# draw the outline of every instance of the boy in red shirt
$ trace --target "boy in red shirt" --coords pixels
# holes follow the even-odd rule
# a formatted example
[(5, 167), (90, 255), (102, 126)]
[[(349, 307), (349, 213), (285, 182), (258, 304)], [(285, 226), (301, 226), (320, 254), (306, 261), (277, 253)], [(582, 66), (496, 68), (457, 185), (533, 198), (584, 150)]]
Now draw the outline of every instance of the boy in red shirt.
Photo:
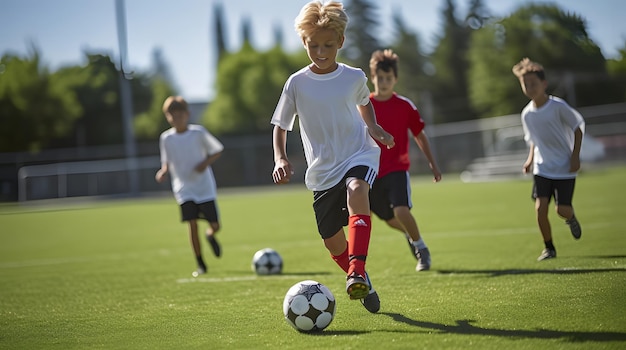
[(440, 182), (441, 174), (431, 151), (429, 142), (424, 130), (424, 123), (417, 109), (412, 101), (395, 93), (394, 88), (398, 78), (397, 71), (399, 57), (390, 50), (378, 50), (371, 55), (370, 68), (371, 77), (375, 90), (370, 96), (370, 100), (374, 108), (379, 125), (393, 136), (395, 141), (395, 148), (380, 147), (381, 153), (379, 171), (370, 194), (370, 204), (372, 212), (382, 219), (386, 221), (389, 226), (403, 232), (406, 237), (412, 252), (418, 261), (416, 271), (429, 270), (431, 263), (430, 253), (420, 234), (417, 224), (410, 211), (412, 205), (409, 172), (410, 164), (408, 131), (412, 132), (413, 138), (429, 162), (429, 166), (434, 176), (434, 182)]

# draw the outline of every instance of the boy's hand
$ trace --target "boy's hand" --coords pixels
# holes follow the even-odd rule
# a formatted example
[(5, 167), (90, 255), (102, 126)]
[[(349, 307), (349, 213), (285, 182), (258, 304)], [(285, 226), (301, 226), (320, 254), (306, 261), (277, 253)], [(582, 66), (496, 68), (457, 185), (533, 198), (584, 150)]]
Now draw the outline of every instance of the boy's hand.
[(395, 144), (394, 137), (377, 124), (373, 127), (368, 129), (370, 134), (374, 139), (382, 144), (387, 146), (388, 149), (392, 148)]
[(289, 182), (291, 177), (294, 173), (290, 163), (285, 159), (281, 159), (275, 163), (274, 169), (272, 173), (272, 177), (275, 184), (285, 184)]
[(157, 183), (161, 183), (165, 180), (166, 176), (166, 172), (162, 170), (159, 170), (155, 175), (155, 179)]
[(531, 161), (527, 161), (523, 164), (523, 168), (522, 170), (524, 174), (527, 174), (531, 172), (532, 167), (532, 163)]

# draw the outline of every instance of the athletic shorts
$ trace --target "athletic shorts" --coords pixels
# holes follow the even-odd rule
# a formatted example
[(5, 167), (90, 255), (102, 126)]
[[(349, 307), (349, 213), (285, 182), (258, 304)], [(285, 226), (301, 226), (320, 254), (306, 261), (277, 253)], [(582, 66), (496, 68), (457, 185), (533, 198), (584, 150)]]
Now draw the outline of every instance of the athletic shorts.
[(572, 202), (575, 184), (575, 178), (569, 179), (550, 179), (536, 175), (535, 174), (532, 195), (533, 199), (544, 197), (547, 197), (550, 201), (553, 196), (556, 205), (566, 205), (571, 206)]
[(349, 215), (347, 205), (347, 183), (354, 178), (364, 180), (371, 186), (376, 177), (376, 170), (366, 166), (357, 166), (350, 169), (339, 183), (333, 187), (329, 189), (321, 191), (313, 191), (314, 199), (313, 206), (317, 223), (318, 231), (322, 238), (326, 239), (331, 237), (348, 224)]
[(192, 201), (187, 201), (180, 205), (181, 213), (181, 219), (183, 222), (198, 219), (204, 219), (210, 222), (218, 222), (218, 211), (215, 200), (197, 204)]
[(412, 208), (411, 195), (411, 190), (409, 180), (409, 173), (405, 171), (399, 171), (390, 173), (381, 178), (377, 178), (372, 187), (370, 194), (370, 205), (372, 212), (381, 219), (386, 221), (392, 219), (394, 216), (393, 208), (401, 206)]

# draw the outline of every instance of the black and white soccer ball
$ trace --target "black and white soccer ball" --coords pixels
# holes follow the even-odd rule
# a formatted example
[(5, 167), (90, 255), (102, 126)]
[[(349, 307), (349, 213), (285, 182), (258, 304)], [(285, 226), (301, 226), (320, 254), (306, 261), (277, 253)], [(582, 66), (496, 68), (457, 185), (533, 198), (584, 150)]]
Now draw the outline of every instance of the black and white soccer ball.
[(288, 291), (285, 296), (283, 304), (283, 312), (286, 320), (292, 327), (301, 332), (316, 332), (321, 331), (329, 326), (334, 317), (336, 308), (335, 298), (331, 291), (324, 285), (316, 281), (310, 280), (306, 280), (294, 284)]
[(282, 273), (283, 263), (282, 257), (280, 256), (278, 252), (273, 249), (269, 248), (265, 248), (258, 251), (254, 254), (252, 261), (252, 269), (259, 275), (269, 275), (278, 274)]

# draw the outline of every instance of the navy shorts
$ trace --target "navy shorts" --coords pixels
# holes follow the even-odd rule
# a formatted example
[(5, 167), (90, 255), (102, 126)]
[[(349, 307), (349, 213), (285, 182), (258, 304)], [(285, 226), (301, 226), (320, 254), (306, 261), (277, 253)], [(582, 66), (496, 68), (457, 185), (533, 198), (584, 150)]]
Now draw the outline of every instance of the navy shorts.
[(549, 202), (553, 196), (556, 204), (557, 205), (566, 205), (571, 206), (572, 202), (575, 185), (575, 178), (569, 179), (549, 179), (541, 176), (535, 175), (534, 178), (532, 197), (534, 199), (543, 197), (544, 198), (548, 197)]
[(370, 206), (373, 213), (377, 215), (381, 219), (387, 221), (394, 217), (393, 208), (401, 206), (412, 208), (411, 195), (411, 191), (409, 179), (409, 173), (405, 171), (399, 171), (390, 173), (381, 178), (376, 179), (370, 193)]
[(326, 239), (331, 237), (348, 224), (348, 219), (349, 215), (347, 207), (347, 186), (346, 181), (350, 178), (355, 178), (367, 181), (371, 188), (372, 183), (376, 177), (376, 170), (366, 166), (356, 166), (348, 171), (341, 181), (336, 185), (329, 189), (321, 191), (313, 191), (314, 199), (313, 206), (317, 223), (318, 231), (322, 238)]
[(204, 219), (210, 222), (218, 222), (218, 210), (215, 201), (210, 201), (202, 203), (196, 203), (192, 201), (187, 201), (180, 205), (181, 213), (181, 218), (183, 222), (198, 219)]

